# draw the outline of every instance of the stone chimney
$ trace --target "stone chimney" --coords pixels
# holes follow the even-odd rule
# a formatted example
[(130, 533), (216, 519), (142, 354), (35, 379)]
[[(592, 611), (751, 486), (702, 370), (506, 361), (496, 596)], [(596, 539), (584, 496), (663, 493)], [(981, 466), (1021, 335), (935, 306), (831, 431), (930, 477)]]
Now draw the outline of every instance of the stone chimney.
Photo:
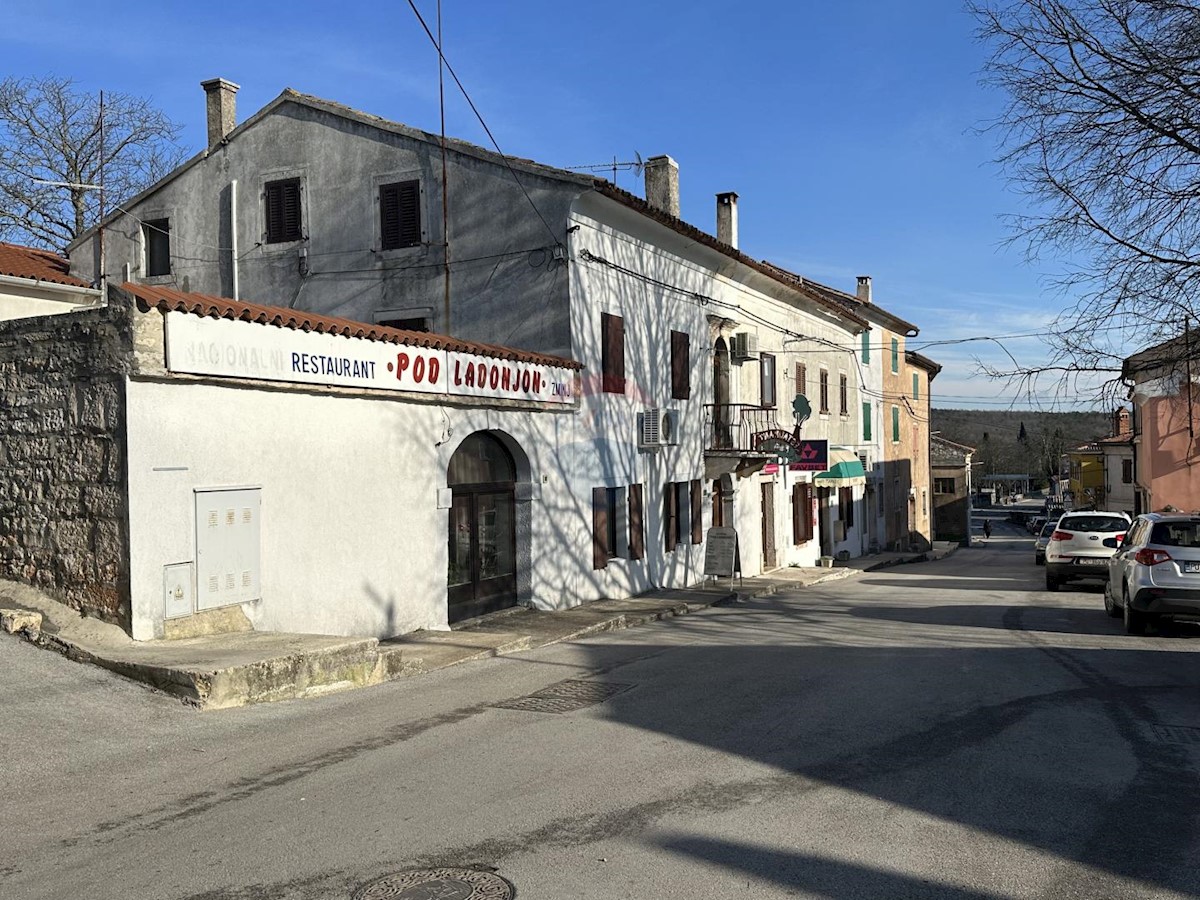
[(858, 300), (866, 305), (872, 303), (872, 281), (871, 276), (863, 275), (857, 277), (856, 295)]
[(737, 204), (738, 196), (734, 191), (716, 194), (717, 204), (717, 230), (716, 235), (718, 240), (736, 249), (738, 248), (738, 211)]
[(678, 176), (679, 171), (677, 163), (668, 155), (659, 155), (646, 160), (644, 164), (645, 192), (646, 201), (653, 207), (676, 218), (680, 215), (679, 189)]
[(235, 96), (240, 86), (221, 77), (200, 82), (206, 93), (208, 148), (212, 149), (221, 143), (236, 125)]
[(1113, 414), (1113, 436), (1115, 436), (1128, 433), (1132, 431), (1131, 416), (1129, 410), (1123, 407), (1118, 407)]

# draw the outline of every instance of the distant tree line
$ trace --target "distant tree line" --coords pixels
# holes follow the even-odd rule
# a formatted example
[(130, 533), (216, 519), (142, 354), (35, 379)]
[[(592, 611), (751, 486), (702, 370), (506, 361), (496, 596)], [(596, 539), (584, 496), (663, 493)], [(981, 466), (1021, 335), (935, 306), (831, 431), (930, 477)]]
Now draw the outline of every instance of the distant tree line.
[(1030, 474), (1036, 486), (1046, 486), (1051, 476), (1058, 474), (1060, 457), (1069, 449), (1105, 437), (1111, 433), (1112, 416), (1108, 413), (1096, 412), (1049, 413), (1027, 411), (1006, 411), (939, 409), (932, 410), (931, 427), (945, 439), (976, 448), (972, 460), (981, 475), (1010, 474)]

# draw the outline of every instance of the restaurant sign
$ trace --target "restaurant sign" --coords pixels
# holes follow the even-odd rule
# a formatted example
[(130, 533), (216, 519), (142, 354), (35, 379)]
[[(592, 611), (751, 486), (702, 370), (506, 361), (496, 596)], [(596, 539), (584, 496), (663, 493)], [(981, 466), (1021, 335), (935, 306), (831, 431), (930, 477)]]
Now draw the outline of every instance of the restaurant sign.
[(796, 462), (799, 458), (800, 450), (800, 443), (793, 433), (782, 429), (774, 429), (754, 433), (753, 438), (754, 449), (760, 452), (772, 453), (781, 460), (788, 463)]
[(170, 372), (345, 387), (566, 404), (575, 402), (575, 372), (568, 368), (354, 338), (333, 334), (303, 331), (232, 320), (208, 318), (174, 311), (166, 313), (166, 366)]

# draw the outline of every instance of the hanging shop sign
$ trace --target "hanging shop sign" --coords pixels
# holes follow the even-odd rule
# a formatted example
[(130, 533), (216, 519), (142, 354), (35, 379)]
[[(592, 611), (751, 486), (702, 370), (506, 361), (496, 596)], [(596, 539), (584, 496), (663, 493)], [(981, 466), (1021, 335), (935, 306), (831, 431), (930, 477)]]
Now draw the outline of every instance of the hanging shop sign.
[(775, 454), (781, 461), (788, 463), (796, 462), (800, 459), (801, 443), (791, 432), (780, 429), (775, 429), (754, 433), (753, 438), (753, 445), (756, 451)]
[(166, 313), (166, 365), (170, 372), (369, 389), (567, 404), (575, 402), (575, 374), (571, 369), (537, 363), (500, 359), (467, 353), (408, 346), (325, 333), (307, 332), (232, 320), (206, 318), (182, 312)]
[(829, 445), (828, 440), (819, 440), (806, 439), (798, 441), (799, 451), (796, 460), (789, 466), (789, 470), (798, 471), (821, 472), (827, 471), (829, 467)]

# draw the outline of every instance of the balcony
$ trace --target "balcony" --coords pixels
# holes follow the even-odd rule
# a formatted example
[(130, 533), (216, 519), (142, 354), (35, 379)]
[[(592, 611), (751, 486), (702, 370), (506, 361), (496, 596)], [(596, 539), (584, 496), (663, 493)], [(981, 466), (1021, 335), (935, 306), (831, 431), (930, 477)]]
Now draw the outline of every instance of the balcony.
[(774, 454), (755, 449), (754, 437), (757, 433), (779, 429), (776, 409), (746, 404), (705, 404), (705, 446), (706, 476), (712, 480), (724, 474), (736, 472), (740, 477), (759, 470), (774, 459)]

